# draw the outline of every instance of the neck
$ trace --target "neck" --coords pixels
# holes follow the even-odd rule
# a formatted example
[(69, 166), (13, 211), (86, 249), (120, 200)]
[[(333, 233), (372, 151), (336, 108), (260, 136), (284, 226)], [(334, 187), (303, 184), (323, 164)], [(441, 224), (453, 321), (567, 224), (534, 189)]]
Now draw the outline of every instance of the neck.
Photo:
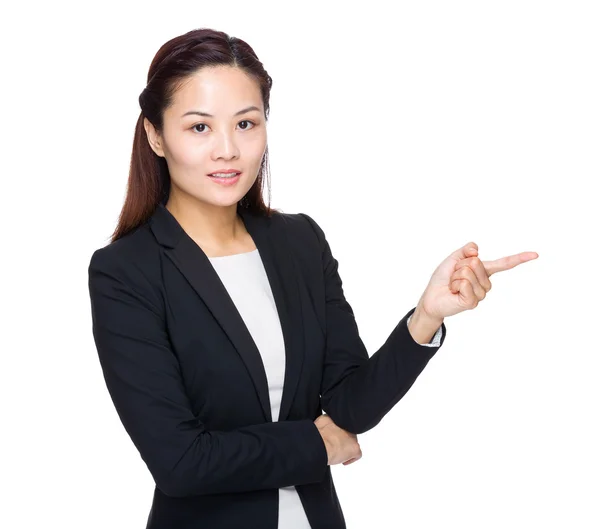
[(237, 203), (230, 206), (216, 206), (205, 204), (185, 202), (169, 198), (165, 208), (173, 215), (189, 236), (203, 248), (218, 249), (232, 248), (239, 244), (246, 232), (242, 221), (237, 214)]

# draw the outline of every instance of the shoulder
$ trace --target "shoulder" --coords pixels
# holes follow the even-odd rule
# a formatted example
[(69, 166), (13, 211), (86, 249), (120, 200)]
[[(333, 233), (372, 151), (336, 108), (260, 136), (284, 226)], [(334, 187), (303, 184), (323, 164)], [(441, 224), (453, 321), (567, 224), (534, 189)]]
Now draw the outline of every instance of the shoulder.
[(300, 246), (304, 247), (308, 246), (321, 248), (324, 244), (326, 239), (323, 231), (319, 224), (308, 214), (304, 212), (290, 213), (275, 212), (272, 218), (274, 223), (279, 223), (284, 227), (286, 231)]
[(147, 222), (133, 231), (115, 241), (95, 250), (90, 259), (88, 267), (88, 273), (90, 281), (102, 277), (110, 277), (136, 290), (152, 290), (157, 278), (160, 278), (160, 254), (159, 247), (149, 228)]

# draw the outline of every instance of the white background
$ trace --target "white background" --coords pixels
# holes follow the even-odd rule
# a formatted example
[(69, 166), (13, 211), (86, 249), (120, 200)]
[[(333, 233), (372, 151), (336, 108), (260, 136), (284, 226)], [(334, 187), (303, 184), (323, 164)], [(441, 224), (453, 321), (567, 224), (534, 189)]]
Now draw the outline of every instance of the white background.
[(249, 42), (273, 78), (269, 132), (273, 207), (310, 214), (326, 232), (366, 347), (373, 355), (403, 315), (416, 304), (436, 266), (461, 245), (475, 240), (485, 261), (525, 251), (538, 251), (539, 258), (492, 277), (493, 289), (477, 308), (446, 319), (447, 340), (408, 393), (376, 428), (358, 437), (364, 457), (353, 465), (331, 467), (348, 528), (600, 528), (600, 396), (598, 251), (600, 152), (600, 18), (596, 1), (472, 1), (368, 2), (351, 6), (341, 2), (119, 2), (104, 4), (29, 3), (2, 12), (2, 266), (3, 270), (2, 403), (2, 527), (144, 528), (155, 484), (120, 423), (103, 381), (92, 334), (87, 269), (93, 251), (107, 244), (123, 202), (139, 96), (153, 55), (164, 42), (194, 28), (219, 29)]

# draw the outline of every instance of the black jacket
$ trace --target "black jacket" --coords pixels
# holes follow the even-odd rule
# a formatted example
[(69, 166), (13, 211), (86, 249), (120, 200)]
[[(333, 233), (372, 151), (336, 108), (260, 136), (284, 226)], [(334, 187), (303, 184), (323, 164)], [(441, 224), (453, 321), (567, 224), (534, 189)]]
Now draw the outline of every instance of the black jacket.
[(333, 482), (325, 446), (314, 420), (324, 412), (340, 427), (357, 435), (372, 429), (403, 396), (445, 340), (445, 324), (439, 347), (425, 347), (415, 342), (406, 326), (414, 307), (405, 314), (380, 348), (370, 358), (359, 335), (352, 309), (344, 296), (337, 262), (320, 226), (306, 214), (275, 213), (272, 217), (254, 215), (243, 209), (238, 210), (265, 266), (281, 322), (285, 343), (286, 367), (279, 422), (272, 421), (266, 376), (259, 351), (208, 257), (190, 237), (162, 203), (148, 221), (134, 231), (93, 253), (88, 269), (94, 338), (106, 384), (121, 421), (157, 484), (146, 529), (252, 528), (277, 529), (279, 487), (295, 485), (313, 529), (342, 529), (346, 526)]

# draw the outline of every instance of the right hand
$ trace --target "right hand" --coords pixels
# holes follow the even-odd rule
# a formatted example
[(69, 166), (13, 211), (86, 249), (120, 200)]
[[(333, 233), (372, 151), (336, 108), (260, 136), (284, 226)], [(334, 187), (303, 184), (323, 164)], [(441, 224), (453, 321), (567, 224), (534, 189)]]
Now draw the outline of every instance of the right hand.
[(341, 463), (347, 465), (359, 460), (362, 456), (362, 452), (358, 443), (356, 434), (352, 434), (343, 429), (338, 427), (329, 416), (323, 414), (314, 421), (325, 444), (328, 458), (328, 465), (333, 465)]

